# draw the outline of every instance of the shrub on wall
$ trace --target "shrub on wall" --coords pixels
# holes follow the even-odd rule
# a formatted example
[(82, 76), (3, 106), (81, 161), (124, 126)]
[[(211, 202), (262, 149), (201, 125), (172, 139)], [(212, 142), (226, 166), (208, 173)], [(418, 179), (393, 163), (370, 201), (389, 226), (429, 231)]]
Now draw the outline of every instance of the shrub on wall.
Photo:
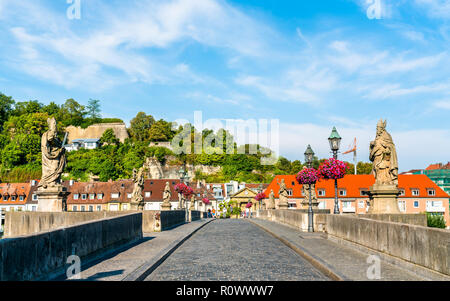
[(444, 217), (441, 215), (435, 215), (428, 213), (427, 214), (427, 223), (428, 227), (440, 228), (445, 229), (446, 227), (446, 223)]

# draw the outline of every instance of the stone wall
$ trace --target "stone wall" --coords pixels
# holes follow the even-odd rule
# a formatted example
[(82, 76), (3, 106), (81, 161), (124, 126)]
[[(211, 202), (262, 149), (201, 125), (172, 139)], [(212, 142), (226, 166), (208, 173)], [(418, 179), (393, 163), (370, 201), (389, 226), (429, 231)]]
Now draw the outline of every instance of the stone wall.
[[(148, 171), (147, 178), (154, 179), (179, 179), (179, 171), (181, 167), (180, 165), (163, 164), (159, 162), (156, 158), (147, 158), (145, 166)], [(195, 178), (195, 173), (197, 170), (207, 175), (215, 174), (221, 171), (221, 167), (215, 166), (195, 165), (187, 164), (185, 167), (189, 177), (192, 179)], [(169, 155), (166, 159), (167, 163), (171, 160)]]
[(339, 238), (344, 239), (407, 261), (445, 274), (450, 275), (450, 231), (441, 229), (431, 228), (421, 226), (369, 219), (355, 216), (335, 215), (328, 215), (326, 218), (326, 227), (328, 234)]
[(66, 227), (90, 221), (113, 217), (123, 215), (130, 212), (122, 212), (102, 211), (100, 212), (60, 212), (56, 213), (36, 212), (6, 212), (5, 218), (4, 233), (5, 238), (32, 234), (52, 230), (59, 228)]
[(201, 219), (203, 215), (202, 212), (198, 211), (190, 211), (190, 221), (194, 221), (199, 220)]
[[(259, 210), (257, 213), (257, 218), (273, 221), (293, 226), (300, 229), (302, 231), (308, 231), (308, 215), (307, 210)], [(314, 228), (315, 232), (326, 232), (326, 217), (329, 213), (329, 210), (314, 210)]]
[(52, 277), (64, 273), (69, 266), (66, 262), (68, 257), (72, 255), (78, 255), (82, 262), (88, 259), (94, 258), (105, 251), (129, 242), (136, 241), (142, 238), (142, 213), (133, 213), (122, 216), (94, 221), (42, 233), (0, 240), (0, 281), (14, 281), (47, 280)]
[(88, 127), (84, 129), (80, 127), (70, 126), (66, 127), (66, 132), (68, 132), (68, 139), (67, 143), (71, 143), (75, 139), (100, 139), (103, 134), (106, 130), (111, 129), (114, 131), (116, 137), (123, 143), (126, 140), (124, 139), (129, 138), (125, 123), (105, 123), (101, 124), (95, 124)]
[(362, 214), (357, 217), (383, 221), (403, 223), (408, 224), (422, 226), (427, 227), (427, 218), (426, 214)]
[(185, 223), (186, 221), (186, 211), (184, 210), (174, 210), (170, 211), (161, 211), (160, 215), (161, 225), (161, 231), (164, 231)]

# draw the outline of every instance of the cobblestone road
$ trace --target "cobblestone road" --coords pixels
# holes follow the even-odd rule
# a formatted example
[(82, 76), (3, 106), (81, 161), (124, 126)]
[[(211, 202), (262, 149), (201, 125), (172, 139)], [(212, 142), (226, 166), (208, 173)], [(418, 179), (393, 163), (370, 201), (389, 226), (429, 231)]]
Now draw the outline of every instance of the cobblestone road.
[(150, 281), (261, 281), (290, 281), (313, 280), (329, 280), (300, 256), (278, 240), (256, 226), (245, 220), (229, 220), (216, 220), (203, 228), (178, 249), (145, 280)]

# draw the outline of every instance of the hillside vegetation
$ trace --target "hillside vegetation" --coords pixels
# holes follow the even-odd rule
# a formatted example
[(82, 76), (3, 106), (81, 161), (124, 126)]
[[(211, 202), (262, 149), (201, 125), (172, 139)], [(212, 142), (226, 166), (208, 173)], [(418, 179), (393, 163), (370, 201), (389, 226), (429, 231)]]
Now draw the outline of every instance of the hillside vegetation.
[[(193, 127), (180, 126), (165, 120), (155, 120), (154, 117), (140, 111), (131, 122), (128, 130), (130, 137), (121, 144), (112, 130), (107, 130), (100, 139), (103, 145), (100, 149), (75, 151), (67, 154), (66, 179), (87, 181), (90, 176), (96, 176), (103, 181), (131, 178), (133, 169), (141, 167), (148, 157), (155, 157), (163, 163), (168, 156), (175, 156), (177, 164), (198, 164), (222, 167), (221, 172), (213, 175), (205, 175), (197, 172), (196, 179), (205, 179), (210, 182), (226, 182), (232, 180), (247, 182), (262, 183), (270, 182), (275, 175), (284, 174), (295, 174), (304, 167), (300, 160), (293, 161), (280, 157), (275, 165), (267, 166), (261, 164), (262, 149), (257, 145), (258, 154), (239, 154), (238, 149), (243, 147), (248, 151), (249, 145), (239, 146), (234, 142), (234, 138), (228, 131), (221, 129), (216, 132), (206, 129), (200, 133)], [(35, 100), (20, 102), (0, 93), (0, 181), (5, 182), (26, 182), (32, 179), (38, 179), (41, 175), (41, 149), (40, 142), (42, 134), (47, 130), (47, 118), (54, 117), (57, 121), (62, 141), (65, 127), (72, 125), (84, 128), (97, 123), (124, 122), (119, 119), (101, 118), (100, 101), (91, 99), (86, 106), (79, 103), (73, 99), (68, 99), (61, 105), (51, 102), (45, 105)], [(177, 155), (165, 147), (149, 147), (150, 142), (170, 141), (176, 136), (194, 142), (195, 132), (204, 140), (212, 141), (210, 150), (194, 155), (193, 142), (189, 153), (187, 146), (179, 145), (185, 152)], [(371, 164), (360, 162), (358, 166), (358, 173), (366, 174), (371, 172)], [(313, 165), (317, 168), (321, 161), (316, 157)], [(235, 150), (230, 154), (226, 154), (226, 149)], [(353, 165), (350, 164), (349, 174), (353, 172)]]

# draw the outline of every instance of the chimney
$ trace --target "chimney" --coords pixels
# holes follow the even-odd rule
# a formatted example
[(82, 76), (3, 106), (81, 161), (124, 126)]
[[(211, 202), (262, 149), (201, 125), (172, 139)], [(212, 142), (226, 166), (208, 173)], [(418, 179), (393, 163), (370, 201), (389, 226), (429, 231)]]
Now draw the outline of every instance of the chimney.
[(74, 182), (74, 180), (70, 180), (69, 183), (70, 186), (73, 186)]

